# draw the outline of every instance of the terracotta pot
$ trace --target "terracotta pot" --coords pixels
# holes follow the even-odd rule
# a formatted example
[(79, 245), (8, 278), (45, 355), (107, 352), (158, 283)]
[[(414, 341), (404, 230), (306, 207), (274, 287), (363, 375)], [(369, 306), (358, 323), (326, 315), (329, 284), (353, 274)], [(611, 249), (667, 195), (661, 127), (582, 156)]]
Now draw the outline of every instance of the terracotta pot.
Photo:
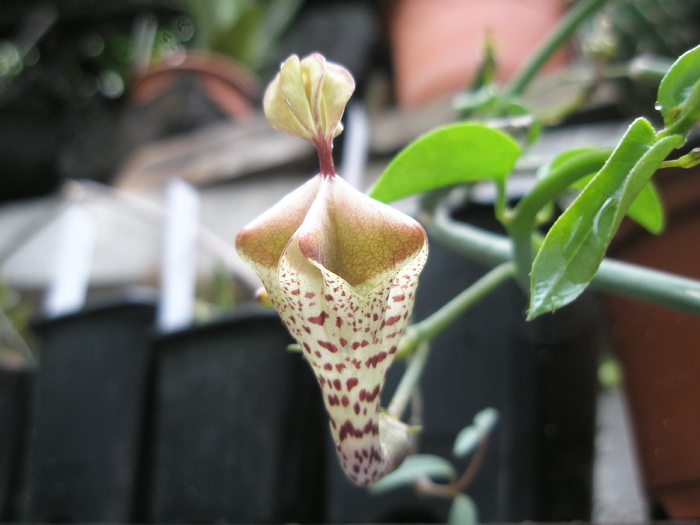
[[(398, 0), (391, 5), (389, 23), (397, 100), (400, 106), (407, 108), (423, 105), (433, 100), (458, 93), (468, 86), (482, 59), (486, 35), (490, 32), (496, 44), (500, 80), (508, 79), (560, 18), (568, 4), (563, 0)], [(547, 66), (551, 68), (566, 61), (566, 51), (556, 55)]]
[[(700, 519), (700, 361), (700, 318), (677, 311), (611, 295), (607, 301), (614, 345), (624, 371), (625, 387), (629, 402), (641, 472), (648, 499), (653, 506), (661, 506), (670, 519)], [(697, 182), (699, 170), (667, 171), (656, 176), (668, 215), (667, 229), (660, 236), (652, 236), (629, 224), (622, 230), (610, 252), (613, 257), (694, 278), (700, 278), (700, 245), (697, 241), (700, 229), (700, 186)]]
[(212, 53), (204, 53), (188, 50), (189, 51), (177, 54), (153, 66), (136, 76), (130, 87), (130, 98), (138, 104), (145, 104), (166, 90), (174, 83), (186, 75), (194, 76), (208, 96), (225, 113), (233, 118), (247, 117), (253, 113), (253, 102), (259, 91), (259, 82), (255, 76), (237, 63), (226, 57)]

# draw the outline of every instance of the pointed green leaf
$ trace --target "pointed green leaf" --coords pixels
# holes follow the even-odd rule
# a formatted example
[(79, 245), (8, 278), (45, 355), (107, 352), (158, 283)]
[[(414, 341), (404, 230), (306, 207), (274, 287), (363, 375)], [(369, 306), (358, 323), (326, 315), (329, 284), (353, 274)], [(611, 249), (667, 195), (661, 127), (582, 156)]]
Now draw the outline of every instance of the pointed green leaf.
[[(644, 185), (639, 193), (632, 203), (627, 211), (627, 216), (635, 221), (651, 233), (656, 234), (660, 233), (664, 226), (664, 214), (663, 205), (654, 184), (650, 181)], [(593, 177), (593, 175), (581, 179), (571, 187), (577, 190), (583, 190)]]
[(670, 135), (677, 134), (686, 137), (690, 131), (700, 118), (700, 78), (689, 90), (687, 96), (682, 105), (675, 107), (664, 120), (666, 127), (662, 133), (665, 135)]
[(478, 515), (476, 505), (470, 497), (464, 494), (458, 494), (454, 499), (449, 511), (447, 525), (478, 525)]
[(665, 219), (663, 205), (657, 190), (653, 183), (650, 180), (642, 189), (627, 211), (627, 216), (635, 221), (651, 233), (656, 234), (660, 233), (664, 229)]
[[(642, 189), (628, 210), (627, 215), (634, 220), (651, 233), (657, 234), (663, 229), (664, 223), (664, 213), (663, 206), (657, 191), (652, 183), (648, 182)], [(558, 155), (548, 163), (538, 170), (537, 175), (538, 179), (544, 178), (556, 168), (560, 166), (566, 161), (574, 158), (579, 155), (595, 149), (591, 147), (585, 147), (566, 151)], [(580, 191), (588, 184), (595, 174), (591, 172), (591, 175), (583, 177), (571, 186), (572, 189)]]
[(369, 490), (373, 493), (380, 493), (400, 487), (400, 486), (411, 485), (418, 479), (422, 477), (454, 479), (456, 475), (455, 469), (450, 462), (438, 456), (427, 454), (409, 455), (401, 465), (401, 466), (372, 485)]
[(609, 243), (632, 202), (668, 154), (683, 142), (683, 137), (674, 135), (657, 140), (656, 134), (647, 120), (639, 118), (631, 125), (623, 138), (603, 167), (553, 225), (547, 234), (533, 264), (531, 276), (531, 294), (528, 318), (531, 319), (543, 313), (557, 309), (573, 301), (586, 287), (597, 271)]
[(521, 149), (510, 136), (500, 131), (475, 123), (458, 123), (437, 129), (422, 136), (402, 150), (391, 162), (369, 193), (371, 197), (383, 202), (390, 202), (411, 195), (459, 183), (483, 180), (503, 181), (512, 170)]
[(459, 432), (453, 446), (453, 454), (457, 457), (463, 457), (469, 454), (476, 448), (483, 438), (487, 436), (492, 430), (498, 420), (498, 411), (493, 408), (485, 408), (474, 416), (473, 424), (466, 427)]
[(657, 98), (657, 108), (663, 115), (666, 129), (662, 132), (666, 135), (677, 134), (686, 136), (700, 117), (700, 45), (681, 55), (673, 64), (660, 83)]
[(673, 113), (676, 108), (685, 104), (692, 89), (700, 77), (700, 45), (688, 51), (679, 57), (673, 64), (663, 78), (659, 86), (657, 98), (657, 108), (664, 117), (665, 122), (673, 118)]

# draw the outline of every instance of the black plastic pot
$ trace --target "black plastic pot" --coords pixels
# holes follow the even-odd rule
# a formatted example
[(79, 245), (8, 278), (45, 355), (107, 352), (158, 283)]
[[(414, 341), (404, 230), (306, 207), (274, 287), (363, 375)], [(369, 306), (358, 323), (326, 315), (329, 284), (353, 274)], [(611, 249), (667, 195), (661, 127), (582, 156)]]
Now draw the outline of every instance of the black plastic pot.
[(156, 306), (152, 298), (137, 297), (96, 305), (76, 313), (36, 322), (33, 327), (40, 339), (40, 366), (38, 374), (36, 403), (28, 475), (26, 520), (39, 522), (128, 522), (132, 519), (137, 492), (137, 475), (141, 451), (144, 411), (151, 354), (150, 342)]
[(255, 308), (236, 312), (233, 317), (159, 337), (155, 342), (157, 363), (153, 410), (148, 521), (159, 523), (206, 523), (317, 522), (322, 518), (323, 462), (323, 440), (327, 429), (326, 418), (316, 380), (301, 353), (289, 351), (286, 347), (293, 341), (275, 312)]
[[(434, 454), (453, 460), (459, 469), (466, 469), (466, 460), (454, 460), (451, 448), (459, 431), (471, 423), (475, 414), (487, 406), (499, 410), (500, 418), (477, 476), (467, 491), (477, 504), (480, 521), (495, 522), (588, 520), (590, 516), (598, 338), (597, 303), (589, 296), (556, 313), (528, 323), (524, 320), (526, 305), (524, 294), (512, 281), (500, 287), (436, 338), (422, 381), (423, 421), (419, 452)], [(448, 500), (419, 497), (409, 487), (375, 496), (351, 485), (334, 462), (329, 464), (328, 522), (398, 523), (413, 522), (446, 522), (450, 504)], [(447, 249), (436, 242), (431, 242), (427, 265), (420, 279), (414, 313), (416, 320), (425, 318), (485, 273), (487, 269)], [(458, 218), (488, 229), (496, 229), (492, 207), (472, 206)], [(403, 364), (395, 363), (390, 370), (381, 405), (385, 407), (403, 370)], [(336, 455), (329, 439), (326, 450), (330, 458)]]
[(0, 430), (0, 487), (0, 521), (14, 521), (19, 518), (18, 513), (21, 500), (21, 487), (26, 465), (26, 444), (28, 436), (30, 413), (34, 375), (32, 371), (26, 370), (8, 370), (0, 369)]

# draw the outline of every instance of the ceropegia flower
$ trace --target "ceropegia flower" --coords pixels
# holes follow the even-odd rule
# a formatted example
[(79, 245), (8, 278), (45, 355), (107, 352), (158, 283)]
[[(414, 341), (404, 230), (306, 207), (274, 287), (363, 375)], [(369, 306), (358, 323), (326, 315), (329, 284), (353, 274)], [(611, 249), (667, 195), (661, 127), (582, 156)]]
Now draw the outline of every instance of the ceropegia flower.
[[(340, 463), (348, 477), (358, 485), (370, 484), (398, 466), (411, 449), (410, 431), (406, 425), (380, 411), (380, 395), (387, 370), (393, 358), (412, 309), (418, 276), (427, 258), (427, 241), (423, 228), (411, 218), (362, 194), (335, 175), (331, 161), (322, 172), (283, 199), (244, 229), (238, 236), (236, 243), (239, 254), (258, 274), (273, 304), (310, 363), (321, 387)], [(265, 95), (265, 113), (276, 126), (306, 138), (318, 145), (320, 158), (337, 131), (344, 106), (352, 90), (346, 84), (353, 79), (339, 66), (327, 63), (319, 54), (300, 61), (295, 56), (287, 60)], [(303, 86), (306, 98), (298, 94)], [(312, 117), (307, 119), (307, 103)]]

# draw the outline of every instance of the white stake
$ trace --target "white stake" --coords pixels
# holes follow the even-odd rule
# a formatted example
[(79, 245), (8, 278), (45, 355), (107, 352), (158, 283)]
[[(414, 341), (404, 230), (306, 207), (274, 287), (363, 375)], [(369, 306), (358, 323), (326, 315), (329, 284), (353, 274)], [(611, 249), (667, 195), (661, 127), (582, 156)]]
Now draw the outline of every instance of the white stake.
[(164, 234), (163, 238), (160, 303), (157, 323), (160, 330), (171, 331), (186, 327), (192, 323), (193, 318), (196, 281), (196, 264), (197, 260), (196, 245), (200, 206), (199, 196), (195, 188), (182, 180), (174, 179), (166, 186)]

